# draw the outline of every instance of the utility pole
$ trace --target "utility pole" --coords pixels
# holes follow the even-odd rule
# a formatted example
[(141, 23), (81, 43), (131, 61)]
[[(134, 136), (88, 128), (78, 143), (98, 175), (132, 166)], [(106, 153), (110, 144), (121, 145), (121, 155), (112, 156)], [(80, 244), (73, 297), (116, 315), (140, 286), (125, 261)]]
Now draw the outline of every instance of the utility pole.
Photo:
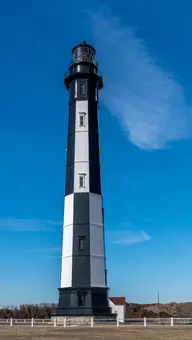
[(159, 317), (159, 291), (157, 294), (157, 305), (158, 315), (158, 319)]

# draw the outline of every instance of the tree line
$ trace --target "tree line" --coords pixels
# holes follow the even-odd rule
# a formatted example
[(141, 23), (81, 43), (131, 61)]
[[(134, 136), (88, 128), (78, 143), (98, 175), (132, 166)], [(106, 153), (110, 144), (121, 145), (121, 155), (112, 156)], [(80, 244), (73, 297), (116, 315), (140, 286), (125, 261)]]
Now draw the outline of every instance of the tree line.
[[(28, 319), (32, 318), (37, 319), (47, 319), (51, 318), (52, 313), (54, 313), (57, 306), (55, 303), (42, 303), (40, 304), (23, 304), (19, 306), (6, 306), (2, 308), (0, 308), (0, 319), (5, 319), (9, 318), (18, 319)], [(147, 309), (145, 305), (133, 304), (127, 304), (126, 307), (126, 318), (141, 318), (145, 317), (149, 318), (149, 317), (153, 318), (162, 317), (171, 317), (173, 313), (169, 313), (160, 310), (158, 314), (158, 309), (154, 306), (153, 310), (147, 310)]]
[(53, 312), (54, 314), (57, 305), (53, 303), (43, 303), (39, 304), (34, 304), (36, 305), (30, 304), (25, 304), (18, 306), (6, 306), (2, 308), (0, 308), (0, 319), (5, 319), (9, 318), (18, 319), (27, 319), (31, 318), (38, 319), (49, 319), (51, 316)]

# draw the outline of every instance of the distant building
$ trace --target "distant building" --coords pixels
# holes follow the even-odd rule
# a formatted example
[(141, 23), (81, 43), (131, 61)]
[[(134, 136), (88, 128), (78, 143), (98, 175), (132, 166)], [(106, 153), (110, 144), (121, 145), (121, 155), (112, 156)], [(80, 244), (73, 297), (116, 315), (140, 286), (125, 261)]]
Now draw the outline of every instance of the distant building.
[(123, 322), (125, 321), (126, 305), (126, 301), (125, 297), (110, 297), (109, 300), (110, 306), (112, 310), (112, 313), (117, 314), (119, 322)]

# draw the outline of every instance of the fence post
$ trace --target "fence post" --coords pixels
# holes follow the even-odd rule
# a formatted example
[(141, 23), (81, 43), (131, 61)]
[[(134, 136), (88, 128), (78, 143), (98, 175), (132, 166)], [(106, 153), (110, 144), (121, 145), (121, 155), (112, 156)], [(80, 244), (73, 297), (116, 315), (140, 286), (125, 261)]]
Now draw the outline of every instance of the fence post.
[(34, 320), (35, 319), (31, 318), (31, 327), (34, 327)]
[(64, 317), (64, 320), (63, 327), (65, 327), (66, 329), (67, 325), (67, 319), (68, 318)]
[(173, 327), (173, 317), (171, 317), (171, 327)]
[(11, 317), (10, 322), (10, 327), (14, 326), (13, 325), (13, 319)]
[(117, 314), (117, 320), (116, 318), (117, 323), (117, 327), (119, 327), (119, 319)]
[(94, 317), (92, 317), (91, 320), (91, 327), (94, 327)]
[(144, 326), (145, 328), (147, 324), (146, 320), (147, 321), (145, 316), (144, 318)]
[(55, 328), (57, 324), (56, 320), (57, 321), (55, 317), (54, 320), (54, 326)]

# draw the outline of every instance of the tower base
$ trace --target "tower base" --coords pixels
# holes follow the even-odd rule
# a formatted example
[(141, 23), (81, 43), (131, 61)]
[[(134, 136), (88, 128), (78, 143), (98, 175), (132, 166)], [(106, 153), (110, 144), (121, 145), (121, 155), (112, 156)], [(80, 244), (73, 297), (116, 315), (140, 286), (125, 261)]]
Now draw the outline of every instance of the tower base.
[(52, 316), (111, 316), (112, 314), (111, 308), (109, 306), (108, 292), (108, 288), (100, 288), (90, 287), (88, 288), (80, 288), (82, 289), (74, 288), (59, 288), (59, 301), (57, 309), (56, 307), (56, 313)]

